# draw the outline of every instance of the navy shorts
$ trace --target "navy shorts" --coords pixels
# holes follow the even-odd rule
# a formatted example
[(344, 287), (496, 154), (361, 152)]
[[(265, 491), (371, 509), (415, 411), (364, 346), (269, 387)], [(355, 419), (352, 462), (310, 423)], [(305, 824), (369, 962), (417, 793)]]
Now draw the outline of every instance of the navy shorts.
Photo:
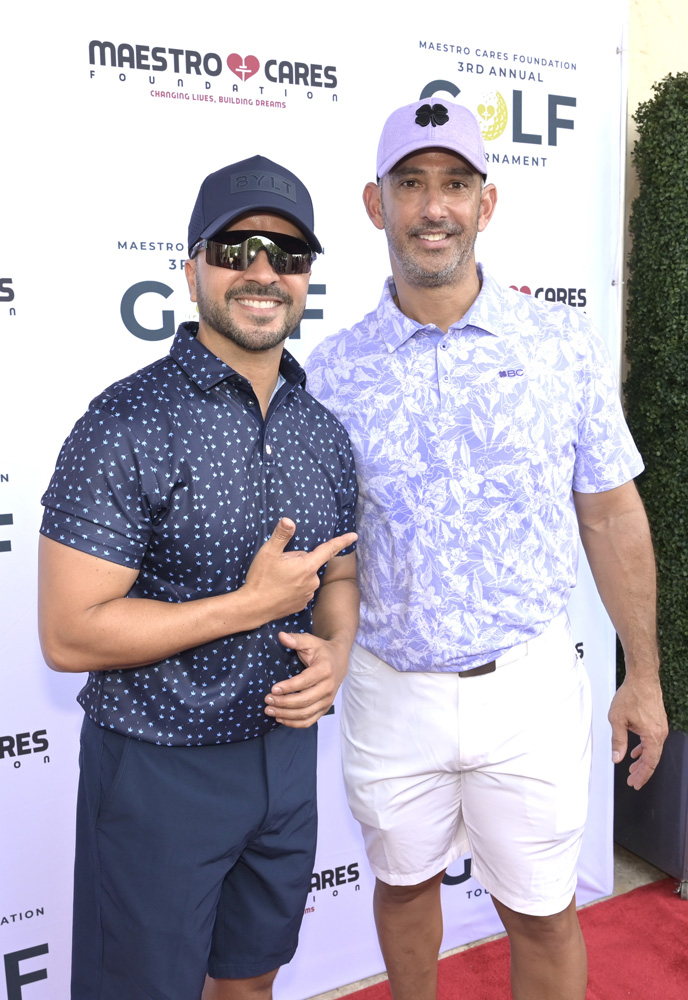
[(198, 1000), (207, 973), (214, 978), (245, 978), (264, 974), (291, 960), (295, 951), (314, 861), (316, 834), (316, 727), (300, 729), (279, 726), (263, 737), (235, 743), (188, 748), (160, 746), (106, 731), (86, 718), (82, 727), (77, 825), (71, 1000)]

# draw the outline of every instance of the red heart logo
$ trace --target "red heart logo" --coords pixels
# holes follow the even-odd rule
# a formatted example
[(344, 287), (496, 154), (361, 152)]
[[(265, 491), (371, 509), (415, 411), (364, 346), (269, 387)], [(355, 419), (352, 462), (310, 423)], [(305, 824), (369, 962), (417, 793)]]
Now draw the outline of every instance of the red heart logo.
[(251, 55), (243, 57), (237, 53), (232, 53), (227, 58), (227, 64), (230, 70), (241, 79), (245, 81), (257, 72), (260, 67), (259, 61), (255, 56)]

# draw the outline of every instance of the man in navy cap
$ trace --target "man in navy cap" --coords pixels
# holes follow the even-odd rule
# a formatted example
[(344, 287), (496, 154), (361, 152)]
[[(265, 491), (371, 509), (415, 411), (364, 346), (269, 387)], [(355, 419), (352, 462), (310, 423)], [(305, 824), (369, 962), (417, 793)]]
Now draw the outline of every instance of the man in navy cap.
[(590, 698), (587, 677), (572, 640), (565, 607), (576, 578), (579, 530), (602, 598), (624, 646), (627, 675), (611, 706), (613, 760), (624, 758), (628, 729), (640, 735), (628, 782), (639, 789), (657, 764), (667, 729), (658, 677), (654, 564), (647, 521), (632, 480), (643, 468), (623, 418), (614, 373), (599, 337), (582, 313), (502, 288), (475, 259), (474, 243), (495, 212), (497, 189), (487, 182), (481, 130), (469, 109), (439, 98), (398, 108), (384, 124), (377, 159), (378, 182), (367, 184), (363, 196), (370, 220), (386, 234), (392, 270), (378, 307), (355, 326), (319, 344), (308, 362), (309, 388), (341, 419), (351, 435), (359, 478), (361, 620), (343, 699), (343, 759), (350, 806), (361, 824), (376, 881), (374, 912), (394, 1000), (434, 1000), (442, 929), (440, 889), (446, 866), (470, 849), (474, 876), (490, 892), (510, 939), (515, 1000), (584, 1000), (587, 958), (575, 910), (576, 865), (585, 821), (590, 767)]
[(276, 970), (294, 954), (314, 859), (316, 827), (316, 721), (329, 709), (345, 672), (358, 614), (353, 527), (357, 489), (349, 439), (338, 421), (305, 391), (303, 371), (283, 346), (303, 315), (312, 263), (322, 249), (314, 232), (311, 196), (295, 174), (257, 155), (209, 175), (200, 189), (189, 227), (188, 284), (200, 321), (181, 324), (168, 356), (108, 388), (92, 402), (65, 442), (46, 495), (40, 550), (40, 629), (44, 656), (54, 670), (89, 673), (78, 697), (86, 716), (82, 727), (75, 878), (72, 1000), (241, 1000), (271, 997)]

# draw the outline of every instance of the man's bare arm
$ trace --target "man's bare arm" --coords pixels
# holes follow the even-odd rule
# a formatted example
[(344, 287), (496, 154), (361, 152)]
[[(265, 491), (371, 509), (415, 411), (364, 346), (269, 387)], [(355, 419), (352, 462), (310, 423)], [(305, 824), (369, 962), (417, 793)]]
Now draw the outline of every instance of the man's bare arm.
[(332, 560), (328, 563), (316, 601), (313, 616), (313, 635), (306, 633), (279, 633), (283, 644), (295, 650), (305, 667), (298, 675), (274, 685), (266, 699), (266, 713), (285, 725), (300, 729), (312, 725), (329, 709), (346, 674), (350, 651), (357, 631), (360, 599), (356, 576), (356, 555), (352, 553)]
[(243, 586), (230, 593), (178, 603), (126, 597), (139, 572), (81, 552), (41, 535), (39, 553), (39, 631), (45, 660), (55, 670), (74, 672), (132, 667), (148, 664), (229, 634), (250, 630), (271, 621), (303, 610), (320, 584), (316, 570), (357, 538), (353, 532), (324, 543), (311, 552), (283, 552), (295, 529), (293, 521), (282, 517), (269, 540), (257, 551)]
[(609, 711), (612, 734), (613, 761), (618, 763), (626, 755), (628, 730), (640, 735), (640, 745), (633, 750), (628, 784), (637, 789), (646, 783), (657, 765), (668, 730), (659, 679), (659, 659), (656, 634), (656, 572), (649, 527), (643, 506), (633, 481), (603, 493), (573, 493), (582, 541), (600, 596), (623, 645), (626, 667), (626, 678), (616, 693)]

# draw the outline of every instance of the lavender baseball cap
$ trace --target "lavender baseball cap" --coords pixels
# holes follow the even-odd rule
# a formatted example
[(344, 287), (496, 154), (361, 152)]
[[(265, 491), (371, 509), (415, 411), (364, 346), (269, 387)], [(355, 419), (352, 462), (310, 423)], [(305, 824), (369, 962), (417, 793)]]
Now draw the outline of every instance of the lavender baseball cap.
[(468, 108), (451, 102), (443, 98), (427, 98), (399, 108), (389, 116), (383, 128), (377, 152), (377, 175), (381, 178), (387, 173), (405, 156), (425, 148), (442, 148), (450, 150), (461, 156), (485, 178), (487, 172), (483, 140), (476, 118)]

